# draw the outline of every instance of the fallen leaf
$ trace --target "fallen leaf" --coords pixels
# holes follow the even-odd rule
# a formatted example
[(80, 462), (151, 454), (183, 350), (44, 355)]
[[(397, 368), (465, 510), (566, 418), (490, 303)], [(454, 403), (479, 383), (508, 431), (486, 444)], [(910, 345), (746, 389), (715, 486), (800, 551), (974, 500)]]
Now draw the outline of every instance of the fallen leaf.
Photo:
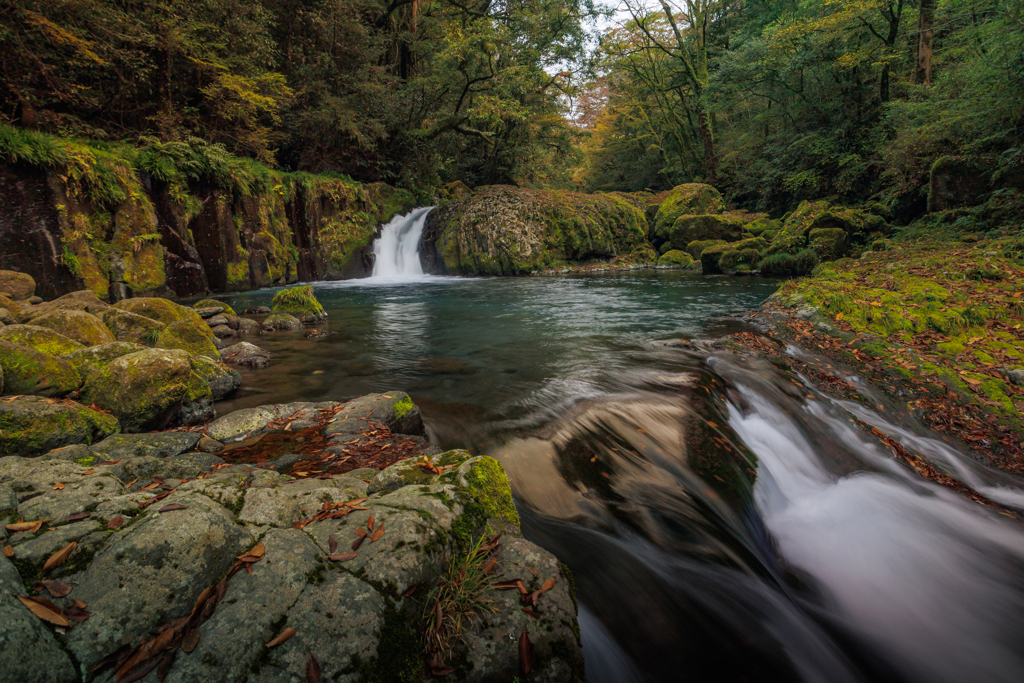
[(92, 514), (88, 512), (79, 512), (68, 516), (65, 520), (66, 523), (83, 520), (89, 517)]
[(539, 618), (540, 616), (538, 613), (533, 610), (529, 608), (522, 608), (522, 611), (527, 614), (536, 618)]
[(365, 538), (365, 536), (358, 536), (351, 545), (352, 551), (358, 550), (358, 549)]
[(266, 644), (266, 647), (271, 648), (277, 645), (284, 643), (296, 634), (296, 629), (289, 627), (283, 630), (279, 635)]
[(308, 653), (307, 664), (306, 668), (308, 683), (318, 683), (321, 676), (321, 670), (318, 662), (311, 652)]
[(544, 592), (551, 590), (556, 583), (556, 579), (553, 577), (544, 582), (540, 590)]
[(495, 568), (497, 563), (497, 557), (492, 557), (485, 566), (483, 571), (485, 575), (492, 573)]
[(12, 558), (15, 556), (15, 552), (12, 546), (11, 547), (9, 544), (4, 546), (3, 550), (3, 554), (5, 557)]
[(368, 531), (362, 528), (356, 528), (354, 533), (358, 536), (363, 537), (365, 537), (369, 535)]
[(179, 510), (187, 509), (187, 506), (177, 503), (172, 503), (159, 508), (157, 512), (162, 513)]
[(66, 582), (58, 580), (43, 580), (38, 583), (49, 592), (52, 597), (59, 598), (68, 595), (72, 590), (72, 586)]
[(83, 623), (91, 617), (91, 613), (88, 612), (76, 605), (70, 605), (63, 610), (68, 620), (78, 623)]
[(326, 556), (326, 559), (337, 562), (345, 562), (354, 559), (357, 555), (357, 553), (353, 552), (352, 553), (338, 554), (334, 554)]
[(404, 591), (401, 593), (401, 597), (410, 597), (416, 591), (419, 586), (419, 583), (415, 583), (410, 586)]
[(236, 558), (242, 561), (249, 563), (258, 561), (264, 557), (266, 550), (264, 545), (261, 540), (255, 547), (245, 554)]
[(374, 516), (371, 514), (368, 519), (367, 526), (367, 527), (370, 531), (374, 531), (375, 520)]
[(88, 475), (94, 474), (95, 472), (94, 468), (81, 473), (83, 476)]
[(331, 535), (328, 540), (329, 540), (329, 553), (333, 555), (336, 551), (338, 543), (336, 539)]
[(120, 527), (124, 522), (124, 517), (119, 515), (113, 518), (109, 521), (107, 525), (108, 529), (116, 529)]
[(70, 626), (69, 622), (60, 612), (56, 612), (37, 602), (28, 598), (18, 596), (18, 599), (35, 615), (42, 620), (52, 624), (65, 627)]
[(87, 603), (84, 601), (79, 599), (69, 598), (69, 600), (72, 604), (81, 609), (85, 609), (87, 607)]
[(437, 677), (444, 677), (454, 672), (454, 668), (443, 664), (439, 664), (441, 665), (431, 667), (431, 675)]
[(521, 669), (524, 675), (528, 675), (532, 668), (532, 648), (528, 636), (527, 628), (525, 625), (519, 640), (519, 650)]
[(7, 531), (18, 532), (33, 532), (38, 531), (42, 524), (51, 520), (48, 518), (32, 522), (25, 522), (21, 521), (6, 525), (5, 528)]
[(371, 543), (375, 542), (383, 536), (384, 532), (384, 526), (382, 523), (373, 534), (370, 539)]
[(65, 563), (77, 546), (77, 542), (73, 541), (55, 553), (47, 560), (42, 569), (42, 573), (45, 573)]
[(492, 587), (499, 590), (509, 590), (518, 589), (521, 581), (517, 579), (513, 579), (509, 580), (505, 580), (496, 582), (492, 584)]
[(200, 637), (199, 629), (192, 628), (185, 633), (182, 639), (181, 647), (184, 652), (191, 653), (199, 643)]
[(53, 491), (54, 490), (63, 490), (65, 486), (63, 483), (57, 483), (52, 486)]

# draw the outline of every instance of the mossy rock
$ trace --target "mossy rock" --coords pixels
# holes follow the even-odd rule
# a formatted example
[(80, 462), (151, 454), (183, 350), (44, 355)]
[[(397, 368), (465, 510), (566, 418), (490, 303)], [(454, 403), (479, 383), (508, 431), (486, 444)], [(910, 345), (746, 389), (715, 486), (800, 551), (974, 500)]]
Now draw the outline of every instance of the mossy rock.
[(113, 307), (111, 307), (102, 313), (102, 319), (117, 341), (129, 342), (149, 346), (153, 346), (162, 331), (166, 328), (165, 324), (151, 318)]
[(29, 275), (20, 272), (9, 270), (0, 270), (0, 293), (4, 293), (16, 300), (25, 300), (34, 295), (36, 286), (35, 280)]
[(760, 260), (762, 255), (760, 251), (767, 247), (767, 243), (761, 238), (751, 238), (728, 244), (722, 244), (709, 247), (703, 250), (700, 259), (704, 274), (718, 274), (737, 270), (739, 266), (744, 265), (751, 271)]
[(223, 312), (230, 315), (237, 315), (233, 308), (228, 304), (218, 300), (212, 299), (204, 299), (197, 302), (191, 306), (195, 309), (210, 308), (219, 307), (224, 309)]
[(735, 272), (748, 273), (756, 269), (757, 265), (761, 260), (761, 252), (755, 249), (731, 249), (723, 253), (718, 261), (718, 267), (721, 272)]
[(71, 401), (54, 402), (38, 396), (21, 396), (16, 398), (0, 401), (0, 456), (37, 457), (57, 448), (75, 444), (93, 444), (119, 431), (120, 427), (115, 417)]
[(369, 394), (347, 402), (338, 414), (340, 419), (352, 419), (367, 418), (384, 422), (393, 433), (401, 434), (420, 435), (424, 434), (424, 427), (420, 410), (406, 393), (401, 391), (389, 391), (377, 394)]
[(745, 223), (741, 217), (725, 214), (714, 215), (681, 215), (671, 224), (665, 224), (656, 231), (656, 237), (671, 243), (675, 249), (685, 250), (693, 241), (712, 240), (718, 240), (730, 242), (740, 240), (744, 233)]
[(810, 274), (819, 266), (819, 259), (817, 254), (814, 250), (807, 248), (795, 254), (783, 253), (773, 254), (762, 259), (758, 266), (760, 273), (765, 276), (778, 277), (798, 276)]
[(180, 349), (186, 351), (191, 355), (201, 355), (218, 361), (221, 357), (214, 341), (215, 337), (207, 324), (200, 319), (199, 322), (188, 319), (168, 324), (156, 339), (154, 346), (161, 349)]
[(78, 389), (82, 383), (81, 376), (71, 363), (61, 358), (41, 352), (31, 347), (5, 340), (0, 340), (0, 365), (3, 369), (4, 383), (4, 392), (8, 394), (33, 394), (50, 397), (64, 396)]
[(28, 313), (32, 317), (61, 310), (81, 311), (95, 315), (99, 315), (110, 306), (103, 301), (91, 290), (86, 289), (68, 293), (56, 299), (33, 306)]
[(713, 246), (718, 246), (727, 244), (727, 242), (723, 240), (696, 240), (686, 245), (686, 251), (695, 259), (700, 259), (702, 252), (706, 249)]
[(315, 296), (311, 286), (292, 287), (279, 291), (274, 297), (272, 303), (272, 313), (277, 314), (288, 314), (297, 318), (304, 324), (314, 323), (326, 318), (327, 314)]
[(10, 321), (5, 324), (16, 324), (28, 319), (28, 315), (23, 310), (20, 304), (5, 296), (0, 293), (0, 309), (6, 310), (10, 317)]
[(83, 382), (87, 381), (94, 374), (104, 369), (110, 362), (119, 357), (145, 349), (143, 345), (127, 342), (115, 341), (72, 352), (62, 357), (72, 364), (82, 377)]
[(87, 347), (116, 341), (115, 337), (101, 319), (94, 315), (83, 311), (66, 309), (53, 311), (33, 318), (31, 324), (48, 328), (80, 343)]
[(262, 324), (263, 329), (269, 331), (288, 331), (300, 329), (302, 325), (301, 321), (293, 315), (282, 313), (275, 313), (267, 317)]
[(847, 232), (840, 228), (818, 228), (810, 231), (808, 236), (810, 248), (816, 252), (820, 259), (830, 261), (842, 257), (847, 245)]
[(652, 234), (657, 235), (669, 229), (681, 215), (698, 215), (718, 213), (724, 210), (725, 204), (721, 194), (714, 188), (705, 184), (691, 183), (677, 186), (671, 190), (659, 207), (655, 217)]
[(877, 215), (869, 212), (831, 204), (825, 201), (804, 201), (792, 212), (786, 218), (779, 233), (773, 239), (769, 250), (769, 254), (784, 253), (794, 254), (810, 246), (810, 233), (817, 230), (836, 229), (844, 231), (847, 237), (847, 245), (864, 245), (879, 236), (889, 233), (889, 228), (884, 219)]
[(777, 234), (782, 226), (782, 222), (763, 217), (748, 223), (744, 226), (744, 231), (754, 236), (763, 236), (767, 233)]
[(194, 403), (210, 400), (211, 392), (209, 384), (193, 371), (189, 354), (183, 350), (145, 349), (115, 359), (99, 372), (89, 378), (82, 392), (83, 402), (96, 405), (115, 414), (125, 432), (160, 430), (179, 420), (183, 409), (188, 410)]
[(73, 340), (51, 329), (36, 325), (21, 324), (17, 325), (10, 325), (0, 329), (0, 339), (29, 347), (48, 355), (58, 356), (85, 348), (83, 344)]
[(686, 267), (690, 266), (694, 261), (694, 259), (688, 252), (680, 250), (670, 250), (661, 256), (658, 261), (658, 265), (663, 266), (669, 265), (673, 266)]
[(151, 297), (125, 299), (114, 304), (113, 308), (144, 316), (167, 325), (183, 320), (190, 320), (202, 322), (202, 318), (193, 310), (179, 305), (166, 299)]
[(221, 363), (200, 355), (191, 357), (192, 368), (195, 373), (209, 384), (211, 391), (211, 401), (219, 401), (234, 393), (242, 384), (241, 374)]
[(464, 198), (472, 194), (473, 190), (460, 180), (456, 180), (445, 185), (443, 189), (446, 197), (451, 200), (456, 200)]

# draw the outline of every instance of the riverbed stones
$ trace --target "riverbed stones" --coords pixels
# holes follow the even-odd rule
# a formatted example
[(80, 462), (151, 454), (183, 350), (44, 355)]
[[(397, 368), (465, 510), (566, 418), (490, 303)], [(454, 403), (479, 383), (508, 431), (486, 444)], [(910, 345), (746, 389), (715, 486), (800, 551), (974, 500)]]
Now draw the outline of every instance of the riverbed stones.
[[(235, 311), (230, 305), (225, 302), (213, 299), (203, 299), (193, 304), (193, 308), (197, 310), (197, 312), (201, 309), (206, 309), (219, 308), (222, 309), (212, 315), (223, 312), (231, 315), (235, 315)], [(201, 317), (210, 317), (205, 315)]]
[(38, 302), (25, 312), (30, 318), (60, 310), (81, 311), (95, 315), (99, 315), (110, 306), (103, 301), (91, 290), (86, 289), (68, 293), (51, 301), (45, 302)]
[(165, 329), (166, 325), (149, 317), (112, 307), (102, 313), (103, 322), (111, 331), (117, 340), (152, 346), (161, 332)]
[(232, 364), (241, 365), (257, 368), (265, 367), (269, 364), (273, 354), (249, 342), (241, 342), (227, 347), (221, 350), (221, 357), (224, 362)]
[(224, 364), (203, 356), (195, 356), (191, 359), (193, 371), (206, 381), (211, 388), (211, 401), (219, 401), (233, 394), (242, 384), (241, 375), (235, 370), (228, 367)]
[(255, 408), (238, 410), (214, 420), (206, 429), (206, 435), (223, 443), (236, 441), (273, 430), (269, 427), (269, 423), (285, 418), (302, 419), (317, 419), (320, 410), (331, 410), (340, 404), (333, 402), (296, 402), (292, 403), (267, 405)]
[(57, 643), (50, 628), (27, 609), (18, 598), (27, 596), (22, 579), (16, 569), (6, 557), (0, 556), (0, 670), (5, 680), (16, 681), (20, 683), (69, 683), (80, 680), (70, 659)]
[(34, 279), (29, 275), (15, 271), (7, 270), (0, 270), (0, 292), (15, 300), (25, 300), (34, 295), (36, 284)]
[(127, 342), (110, 342), (75, 351), (64, 355), (63, 358), (72, 364), (80, 374), (84, 382), (107, 366), (110, 362), (119, 357), (145, 349), (143, 345)]
[(110, 411), (118, 418), (124, 431), (136, 432), (162, 428), (173, 423), (189, 424), (209, 414), (210, 385), (192, 370), (189, 354), (182, 350), (146, 349), (117, 358), (105, 368), (91, 377), (83, 388), (83, 400)]
[(208, 307), (193, 308), (199, 316), (205, 320), (207, 320), (224, 312), (224, 308), (220, 306), (212, 306)]
[(29, 324), (8, 325), (0, 330), (0, 340), (20, 344), (53, 356), (59, 356), (85, 347), (86, 346), (53, 330), (45, 327)]
[(201, 320), (184, 319), (170, 324), (157, 336), (154, 346), (158, 348), (169, 349), (180, 349), (186, 351), (191, 355), (203, 355), (216, 360), (220, 360), (220, 354), (214, 342), (215, 337), (207, 325)]
[(72, 401), (55, 401), (37, 396), (17, 396), (0, 399), (0, 455), (38, 456), (60, 447), (72, 444), (90, 444), (120, 430), (117, 418)]
[(390, 391), (379, 394), (370, 394), (347, 402), (336, 419), (354, 419), (367, 418), (383, 422), (392, 432), (401, 434), (422, 435), (424, 431), (421, 412), (404, 391)]
[(3, 370), (4, 393), (21, 395), (32, 394), (48, 397), (60, 397), (68, 395), (78, 389), (82, 383), (82, 378), (73, 365), (68, 361), (24, 345), (0, 339), (0, 366)]
[[(199, 442), (200, 434), (193, 432), (180, 432), (173, 431), (142, 434), (115, 434), (93, 445), (90, 450), (91, 454), (97, 457), (96, 461), (104, 460), (109, 461), (141, 456), (150, 456), (156, 458), (167, 458), (188, 452)], [(80, 464), (92, 464), (87, 461)]]
[(294, 316), (284, 313), (274, 313), (266, 318), (262, 325), (262, 329), (269, 332), (276, 331), (293, 331), (301, 328), (302, 322)]
[(201, 322), (203, 321), (194, 310), (186, 308), (166, 299), (151, 297), (139, 297), (120, 301), (113, 305), (113, 308), (130, 312), (147, 317), (167, 325), (183, 320), (191, 320)]
[(287, 314), (294, 317), (304, 324), (311, 324), (319, 322), (327, 318), (327, 314), (313, 293), (312, 287), (307, 285), (283, 289), (275, 295), (272, 302), (272, 314)]
[(31, 323), (35, 325), (45, 327), (53, 330), (68, 338), (88, 347), (115, 341), (115, 337), (99, 317), (83, 311), (73, 310), (57, 310), (32, 318)]

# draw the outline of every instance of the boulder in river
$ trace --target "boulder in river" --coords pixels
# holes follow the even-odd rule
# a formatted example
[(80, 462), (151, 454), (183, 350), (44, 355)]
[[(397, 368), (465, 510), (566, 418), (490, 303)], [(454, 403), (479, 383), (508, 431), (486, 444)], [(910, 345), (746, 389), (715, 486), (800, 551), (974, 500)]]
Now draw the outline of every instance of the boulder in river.
[(160, 429), (175, 423), (191, 423), (209, 415), (210, 385), (193, 371), (189, 354), (183, 350), (146, 349), (117, 358), (87, 381), (83, 390), (83, 402), (94, 403), (118, 417), (124, 430), (134, 432)]
[(713, 186), (697, 183), (690, 183), (677, 186), (671, 190), (659, 206), (652, 227), (652, 235), (659, 234), (670, 229), (679, 217), (686, 215), (692, 216), (710, 214), (720, 214), (725, 208), (725, 204), (721, 194)]
[(32, 318), (31, 324), (48, 328), (57, 332), (88, 347), (115, 341), (115, 337), (99, 317), (83, 311), (63, 309), (59, 309)]
[(0, 270), (0, 292), (15, 300), (25, 300), (34, 295), (36, 286), (35, 280), (31, 276), (24, 273), (8, 270)]
[(83, 382), (88, 380), (92, 375), (100, 371), (116, 358), (147, 348), (139, 344), (118, 341), (98, 345), (75, 351), (64, 355), (63, 358), (72, 364), (82, 377)]
[(232, 315), (236, 315), (234, 310), (228, 303), (213, 299), (204, 299), (193, 304), (193, 309), (200, 309), (221, 308), (221, 312)]
[(424, 435), (424, 427), (420, 410), (412, 401), (407, 393), (400, 391), (390, 391), (382, 393), (365, 395), (347, 402), (338, 414), (337, 420), (346, 420), (371, 419), (382, 422), (394, 433), (416, 435)]
[(263, 323), (262, 328), (267, 331), (293, 331), (301, 328), (302, 322), (296, 317), (286, 313), (274, 313), (266, 318)]
[(170, 323), (157, 337), (155, 343), (156, 348), (171, 349), (180, 349), (186, 351), (191, 355), (204, 355), (216, 360), (220, 360), (220, 354), (214, 342), (215, 336), (208, 326), (197, 315), (197, 320), (185, 319)]
[(56, 402), (39, 396), (20, 396), (0, 399), (0, 455), (16, 455), (24, 457), (35, 457), (60, 447), (72, 444), (90, 444), (120, 430), (118, 421), (112, 416), (71, 401)]
[(221, 357), (224, 362), (239, 365), (244, 365), (257, 368), (265, 367), (269, 364), (273, 354), (255, 345), (248, 342), (241, 342), (227, 347), (221, 350)]
[[(73, 365), (66, 360), (37, 350), (31, 347), (16, 343), (0, 338), (0, 365), (3, 369), (4, 381), (4, 391), (9, 394), (33, 394), (50, 397), (66, 396), (79, 388), (83, 380)], [(5, 327), (0, 332), (12, 328)]]
[(84, 345), (48, 328), (35, 325), (18, 324), (6, 326), (0, 330), (0, 340), (11, 342), (32, 348), (40, 352), (51, 355), (58, 356), (84, 348)]
[(232, 369), (221, 363), (204, 356), (194, 356), (191, 360), (193, 371), (206, 381), (209, 385), (211, 390), (211, 401), (218, 401), (232, 394), (241, 386), (242, 380), (240, 375), (236, 370)]
[(161, 332), (165, 329), (166, 325), (149, 317), (112, 307), (102, 313), (103, 322), (112, 332), (118, 341), (131, 342), (148, 346), (152, 346)]
[[(272, 314), (287, 314), (296, 318), (303, 324), (311, 324), (327, 319), (327, 314), (313, 293), (312, 287), (307, 285), (283, 289), (275, 295), (272, 302)], [(264, 324), (268, 325), (274, 316), (270, 316)]]
[(674, 249), (668, 251), (659, 258), (658, 263), (659, 266), (666, 266), (687, 267), (693, 264), (694, 258), (688, 252)]
[(192, 320), (201, 322), (202, 318), (193, 310), (179, 305), (166, 299), (151, 297), (142, 297), (122, 300), (113, 305), (113, 308), (127, 311), (153, 319), (167, 325), (183, 320)]

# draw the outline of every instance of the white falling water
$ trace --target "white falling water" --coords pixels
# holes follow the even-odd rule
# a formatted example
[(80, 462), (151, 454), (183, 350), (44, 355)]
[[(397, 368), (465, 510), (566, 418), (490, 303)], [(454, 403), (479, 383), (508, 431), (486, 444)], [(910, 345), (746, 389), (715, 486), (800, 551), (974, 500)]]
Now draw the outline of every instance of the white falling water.
[(399, 277), (422, 276), (423, 272), (418, 252), (419, 245), (426, 219), (432, 207), (420, 207), (405, 215), (396, 216), (382, 228), (381, 236), (374, 241), (373, 252), (375, 257), (372, 277)]

